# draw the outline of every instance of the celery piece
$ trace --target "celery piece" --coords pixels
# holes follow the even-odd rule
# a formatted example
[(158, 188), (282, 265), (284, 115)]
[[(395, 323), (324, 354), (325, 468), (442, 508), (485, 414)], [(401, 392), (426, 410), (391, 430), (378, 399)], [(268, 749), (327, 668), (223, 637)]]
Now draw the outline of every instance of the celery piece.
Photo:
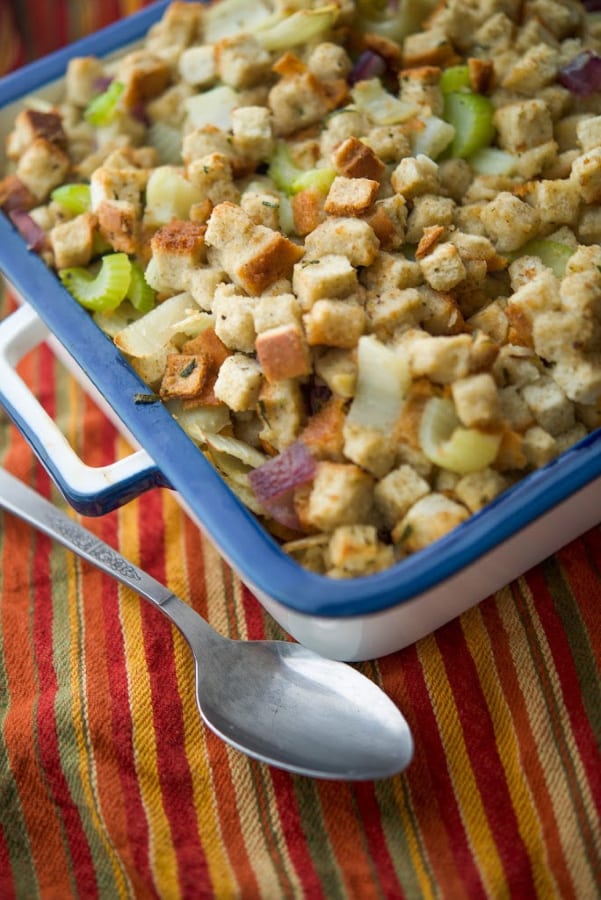
[(301, 9), (294, 12), (279, 13), (259, 23), (254, 32), (258, 40), (267, 51), (282, 51), (301, 44), (305, 44), (313, 40), (324, 40), (326, 35), (334, 24), (339, 14), (337, 5), (331, 4), (315, 9)]
[(61, 269), (58, 274), (62, 283), (77, 301), (86, 308), (93, 311), (107, 311), (116, 309), (126, 296), (129, 287), (131, 274), (131, 263), (126, 253), (112, 253), (102, 257), (100, 270), (95, 274), (83, 268), (77, 267)]
[(518, 251), (511, 255), (514, 259), (525, 256), (535, 256), (539, 258), (543, 264), (552, 270), (557, 278), (563, 278), (568, 261), (574, 252), (574, 248), (567, 244), (557, 241), (549, 239), (534, 239), (522, 246)]
[(124, 90), (125, 86), (122, 82), (114, 80), (105, 91), (92, 99), (84, 111), (84, 117), (87, 122), (95, 127), (101, 127), (109, 124), (113, 119), (115, 115), (118, 102)]
[(131, 261), (131, 273), (129, 286), (127, 290), (126, 297), (137, 311), (144, 313), (149, 311), (155, 306), (156, 300), (156, 293), (152, 287), (146, 281), (142, 267), (137, 262)]
[(481, 149), (490, 145), (495, 135), (495, 129), (493, 123), (494, 108), (490, 100), (486, 97), (477, 93), (470, 93), (452, 92), (445, 97), (444, 112), (444, 117), (455, 129), (455, 137), (449, 148), (451, 157), (467, 158)]
[(78, 215), (90, 210), (91, 204), (90, 186), (86, 184), (73, 183), (61, 185), (51, 192), (51, 200), (57, 203), (66, 211), (74, 215)]
[(322, 168), (314, 168), (303, 172), (292, 181), (290, 188), (291, 194), (296, 194), (305, 189), (311, 189), (326, 196), (336, 175), (336, 171), (328, 167)]
[(439, 86), (444, 95), (456, 92), (463, 92), (470, 91), (470, 79), (469, 70), (467, 65), (456, 65), (444, 69), (439, 80)]
[(292, 185), (295, 180), (303, 174), (303, 170), (298, 167), (293, 163), (288, 146), (284, 141), (278, 141), (273, 152), (269, 162), (268, 175), (272, 180), (277, 188), (285, 193), (290, 194), (292, 190)]

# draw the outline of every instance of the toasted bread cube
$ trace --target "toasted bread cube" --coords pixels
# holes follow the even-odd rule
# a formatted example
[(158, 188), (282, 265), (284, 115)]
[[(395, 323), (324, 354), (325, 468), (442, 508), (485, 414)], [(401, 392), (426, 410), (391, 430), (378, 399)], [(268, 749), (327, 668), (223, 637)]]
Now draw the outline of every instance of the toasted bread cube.
[(375, 486), (374, 495), (377, 508), (383, 516), (386, 523), (391, 528), (404, 517), (413, 504), (422, 497), (429, 493), (431, 489), (429, 483), (415, 471), (413, 467), (407, 464), (402, 464), (384, 476)]
[(206, 311), (211, 311), (214, 296), (218, 285), (227, 281), (226, 273), (223, 270), (204, 265), (202, 266), (197, 266), (187, 271), (185, 284), (185, 288), (191, 295), (200, 308)]
[(151, 99), (164, 92), (171, 80), (171, 69), (168, 63), (159, 56), (142, 49), (128, 53), (119, 64), (116, 77), (124, 86), (122, 99), (126, 107), (130, 108)]
[(294, 265), (303, 255), (303, 249), (279, 233), (265, 227), (255, 225), (251, 218), (240, 208), (229, 202), (224, 202), (215, 207), (208, 221), (205, 241), (216, 250), (219, 263), (233, 281), (244, 289), (249, 295), (257, 296), (276, 281), (291, 274)]
[(357, 272), (344, 254), (326, 254), (317, 259), (298, 262), (294, 267), (293, 274), (293, 289), (303, 309), (308, 310), (319, 299), (345, 297), (357, 291)]
[(380, 187), (379, 182), (365, 178), (348, 178), (344, 176), (337, 176), (332, 183), (326, 199), (324, 209), (327, 214), (337, 216), (362, 215), (372, 206)]
[(304, 415), (304, 404), (299, 383), (295, 378), (271, 383), (264, 381), (260, 391), (257, 406), (257, 411), (263, 425), (259, 435), (261, 442), (269, 448), (281, 451), (296, 439), (302, 426)]
[(307, 259), (318, 259), (324, 255), (345, 255), (353, 266), (369, 266), (376, 257), (379, 247), (379, 242), (373, 230), (365, 220), (351, 217), (327, 218), (306, 237), (305, 244)]
[(487, 468), (482, 471), (471, 473), (460, 478), (455, 485), (454, 492), (457, 498), (473, 513), (481, 509), (509, 486), (509, 480), (495, 469)]
[(356, 346), (360, 336), (364, 333), (366, 324), (366, 315), (363, 307), (353, 300), (320, 299), (315, 302), (308, 313), (302, 317), (308, 344), (312, 346), (323, 345), (349, 349)]
[(205, 88), (211, 86), (217, 79), (217, 71), (214, 45), (209, 44), (193, 46), (185, 49), (181, 54), (178, 61), (178, 71), (184, 82), (197, 88)]
[(541, 99), (527, 99), (514, 103), (508, 104), (497, 109), (494, 115), (494, 123), (498, 133), (498, 143), (501, 148), (512, 153), (521, 153), (529, 149), (545, 143), (553, 139), (553, 123), (547, 105)]
[(232, 410), (237, 412), (255, 409), (263, 379), (260, 365), (256, 360), (246, 354), (234, 353), (225, 359), (220, 368), (214, 387), (215, 396), (223, 402)]
[(256, 353), (267, 381), (272, 382), (295, 378), (309, 374), (311, 370), (311, 361), (306, 342), (299, 324), (290, 323), (274, 327), (260, 333), (256, 340)]
[(354, 136), (351, 136), (338, 145), (332, 153), (332, 162), (337, 171), (342, 175), (349, 178), (365, 178), (380, 182), (385, 171), (385, 165), (371, 148)]
[(575, 159), (572, 165), (571, 177), (577, 186), (583, 200), (587, 203), (598, 203), (601, 199), (601, 145), (588, 151)]
[(218, 76), (223, 83), (237, 89), (243, 89), (251, 87), (260, 82), (268, 76), (271, 65), (271, 57), (254, 36), (250, 34), (241, 33), (226, 37), (218, 41), (215, 46), (215, 52)]
[(254, 309), (256, 305), (256, 299), (240, 294), (234, 285), (224, 284), (217, 287), (213, 301), (212, 310), (215, 316), (215, 331), (220, 339), (228, 348), (246, 353), (253, 353), (255, 344), (256, 334), (254, 323)]
[(489, 236), (500, 253), (510, 252), (516, 250), (535, 234), (539, 225), (540, 219), (539, 213), (528, 204), (507, 191), (503, 191), (483, 207), (481, 213), (482, 222)]
[(415, 502), (406, 514), (394, 528), (392, 534), (393, 541), (409, 552), (414, 552), (424, 548), (442, 537), (468, 518), (469, 513), (466, 507), (438, 492), (431, 492)]
[(380, 479), (388, 473), (395, 463), (396, 449), (396, 442), (392, 434), (384, 435), (381, 430), (360, 425), (354, 422), (345, 421), (343, 428), (344, 448), (344, 457)]
[(417, 336), (410, 342), (408, 349), (411, 369), (414, 377), (426, 376), (436, 383), (443, 384), (450, 384), (459, 378), (466, 377), (470, 372), (470, 367), (472, 348), (472, 339), (470, 335), (464, 334), (457, 335), (423, 336)]
[(372, 508), (373, 478), (354, 464), (325, 461), (318, 461), (316, 473), (308, 500), (306, 515), (310, 524), (321, 530), (330, 531), (342, 525), (369, 524)]
[(350, 577), (370, 574), (387, 568), (394, 563), (394, 551), (392, 547), (379, 541), (376, 528), (371, 525), (345, 525), (335, 529), (328, 547), (328, 559), (332, 566), (327, 573), (331, 577)]
[(151, 240), (151, 249), (158, 277), (161, 283), (170, 285), (175, 290), (184, 289), (191, 271), (205, 260), (204, 226), (193, 222), (178, 220), (174, 220), (156, 231)]
[(207, 358), (204, 354), (193, 354), (177, 353), (168, 356), (166, 368), (160, 385), (160, 396), (165, 399), (177, 398), (182, 400), (191, 399), (198, 396), (202, 390), (208, 373), (209, 366)]
[(393, 288), (369, 294), (366, 304), (366, 311), (370, 331), (389, 338), (395, 330), (415, 326), (424, 312), (424, 304), (421, 294), (414, 288), (399, 289)]
[(6, 143), (6, 153), (9, 158), (17, 160), (26, 149), (38, 138), (43, 138), (65, 150), (67, 139), (64, 129), (61, 116), (55, 112), (46, 112), (30, 109), (25, 109), (18, 114), (15, 120), (13, 131), (8, 135)]
[(300, 323), (300, 307), (297, 299), (293, 293), (281, 293), (283, 294), (264, 295), (257, 299), (254, 309), (254, 321), (257, 334), (282, 325), (292, 325)]
[(545, 465), (557, 456), (558, 450), (555, 438), (539, 425), (534, 425), (526, 431), (523, 437), (522, 445), (522, 449), (530, 466), (534, 468), (539, 468)]
[(458, 59), (456, 51), (443, 30), (434, 27), (408, 35), (403, 42), (403, 68), (411, 68), (425, 66), (447, 67), (454, 64)]
[(521, 393), (537, 422), (545, 431), (554, 436), (571, 428), (575, 423), (574, 405), (554, 379), (549, 376), (543, 376), (536, 381), (523, 387)]
[(361, 273), (361, 281), (370, 291), (381, 292), (397, 288), (402, 289), (415, 287), (424, 281), (420, 266), (417, 261), (407, 259), (399, 254), (392, 254), (381, 251), (371, 265)]
[(321, 378), (330, 389), (334, 395), (347, 399), (353, 398), (355, 392), (357, 376), (357, 363), (350, 352), (339, 348), (331, 348), (316, 356), (315, 365), (316, 374)]
[(96, 208), (96, 213), (100, 234), (112, 247), (115, 251), (133, 254), (138, 250), (139, 222), (134, 205), (128, 201), (120, 200), (104, 201)]
[(401, 159), (391, 175), (391, 184), (395, 191), (401, 194), (407, 199), (423, 194), (431, 194), (438, 195), (440, 191), (440, 183), (438, 173), (438, 164), (423, 154), (419, 154), (415, 157), (408, 157)]
[(70, 267), (87, 266), (92, 256), (97, 219), (93, 214), (88, 212), (77, 216), (69, 221), (55, 225), (49, 235), (54, 257), (54, 262), (57, 269)]
[(425, 279), (433, 289), (441, 291), (449, 291), (466, 278), (467, 271), (456, 246), (448, 241), (436, 246), (430, 253), (420, 260), (420, 266)]
[(67, 67), (65, 79), (65, 87), (66, 99), (68, 103), (81, 108), (85, 108), (99, 91), (97, 85), (105, 73), (103, 61), (93, 56), (75, 57), (69, 60)]
[(266, 107), (258, 106), (244, 106), (232, 110), (233, 145), (237, 153), (254, 161), (267, 160), (271, 154), (274, 146), (274, 141), (270, 111)]
[(56, 144), (43, 137), (38, 137), (25, 149), (16, 166), (16, 175), (38, 200), (44, 200), (53, 189), (63, 181), (70, 168), (70, 160), (68, 155)]
[(468, 427), (477, 427), (493, 425), (499, 422), (501, 410), (497, 387), (493, 377), (488, 373), (479, 373), (459, 379), (452, 383), (451, 390), (453, 399), (457, 413), (463, 424)]
[(201, 196), (209, 200), (213, 206), (226, 201), (237, 202), (240, 195), (239, 189), (234, 182), (231, 163), (226, 155), (215, 152), (204, 156), (196, 158), (190, 161), (187, 167), (187, 176), (190, 182), (201, 191)]
[(184, 0), (174, 0), (167, 7), (160, 20), (148, 30), (147, 45), (153, 50), (158, 51), (176, 46), (183, 48), (193, 43), (197, 40), (202, 29), (202, 19), (206, 5), (200, 2), (184, 2)]
[(575, 129), (578, 142), (582, 151), (585, 153), (601, 146), (601, 115), (593, 116), (577, 117), (575, 123)]

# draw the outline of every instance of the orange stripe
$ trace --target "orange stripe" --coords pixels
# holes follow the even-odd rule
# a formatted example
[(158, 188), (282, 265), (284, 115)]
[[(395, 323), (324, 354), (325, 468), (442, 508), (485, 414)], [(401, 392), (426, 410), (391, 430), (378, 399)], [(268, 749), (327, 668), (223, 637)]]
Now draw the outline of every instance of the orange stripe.
[[(508, 701), (521, 760), (526, 760), (527, 764), (522, 766), (523, 773), (529, 785), (542, 830), (540, 853), (542, 863), (546, 865), (556, 884), (559, 895), (567, 899), (574, 896), (571, 880), (552, 802), (541, 761), (541, 753), (535, 751), (536, 741), (520, 680), (520, 671), (512, 650), (518, 643), (523, 644), (523, 639), (516, 634), (512, 635), (503, 623), (500, 610), (511, 610), (511, 599), (512, 587), (507, 587), (496, 596), (495, 603), (488, 606), (486, 612), (486, 627), (489, 635), (497, 670), (503, 673), (503, 690)], [(517, 617), (513, 616), (511, 621), (517, 625)]]
[[(415, 851), (414, 863), (419, 879), (420, 889), (426, 897), (437, 885), (444, 884), (450, 895), (456, 900), (469, 897), (464, 883), (459, 876), (447, 829), (438, 804), (438, 796), (428, 763), (429, 755), (423, 741), (419, 715), (415, 714), (406, 683), (405, 668), (401, 663), (397, 654), (379, 659), (378, 664), (382, 677), (382, 687), (395, 701), (404, 712), (413, 735), (415, 744), (414, 756), (406, 777), (407, 801), (402, 794), (403, 783), (401, 778), (393, 781), (395, 797), (402, 816), (404, 806), (411, 805), (411, 814), (417, 825), (416, 841), (422, 845), (432, 879), (423, 873)], [(408, 828), (409, 817), (405, 812), (404, 817)], [(423, 802), (424, 796), (429, 798), (428, 804)]]

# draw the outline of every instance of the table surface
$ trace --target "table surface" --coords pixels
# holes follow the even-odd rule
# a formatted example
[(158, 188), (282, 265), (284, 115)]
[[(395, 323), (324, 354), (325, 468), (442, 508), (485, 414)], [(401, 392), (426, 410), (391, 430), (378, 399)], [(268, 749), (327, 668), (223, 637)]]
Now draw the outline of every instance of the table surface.
[[(597, 897), (601, 867), (601, 765), (601, 531), (594, 529), (458, 619), (411, 647), (358, 668), (382, 686), (405, 713), (415, 738), (415, 758), (406, 773), (385, 781), (352, 784), (313, 780), (281, 772), (243, 757), (202, 727), (194, 703), (192, 659), (182, 638), (154, 608), (13, 517), (0, 514), (0, 897), (135, 897), (352, 898)], [(286, 637), (183, 512), (170, 492), (156, 489), (103, 518), (81, 520), (88, 528), (178, 593), (219, 630), (235, 638)], [(84, 459), (91, 465), (104, 465), (128, 453), (127, 445), (45, 346), (23, 359), (18, 371)], [(10, 3), (29, 23), (25, 45), (0, 40), (0, 70), (69, 39), (143, 4), (94, 4), (77, 18), (75, 5), (34, 34), (30, 14), (45, 4)], [(22, 437), (0, 411), (0, 464), (63, 508), (64, 502)], [(7, 3), (0, 2), (0, 34), (7, 35)], [(0, 299), (0, 318), (11, 312), (12, 300)]]

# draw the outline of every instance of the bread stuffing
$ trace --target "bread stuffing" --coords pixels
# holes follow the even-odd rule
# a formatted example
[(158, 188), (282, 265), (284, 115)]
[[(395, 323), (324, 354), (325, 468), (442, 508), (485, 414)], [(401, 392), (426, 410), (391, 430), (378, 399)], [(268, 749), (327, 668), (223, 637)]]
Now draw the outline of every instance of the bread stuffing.
[(335, 579), (376, 573), (441, 539), (526, 477), (575, 445), (601, 424), (601, 20), (596, 5), (573, 0), (419, 0), (386, 6), (365, 0), (264, 0), (259, 4), (222, 0), (209, 4), (174, 0), (138, 47), (117, 59), (71, 58), (60, 102), (28, 97), (7, 139), (0, 208), (78, 302), (86, 308), (235, 492), (300, 565)]

